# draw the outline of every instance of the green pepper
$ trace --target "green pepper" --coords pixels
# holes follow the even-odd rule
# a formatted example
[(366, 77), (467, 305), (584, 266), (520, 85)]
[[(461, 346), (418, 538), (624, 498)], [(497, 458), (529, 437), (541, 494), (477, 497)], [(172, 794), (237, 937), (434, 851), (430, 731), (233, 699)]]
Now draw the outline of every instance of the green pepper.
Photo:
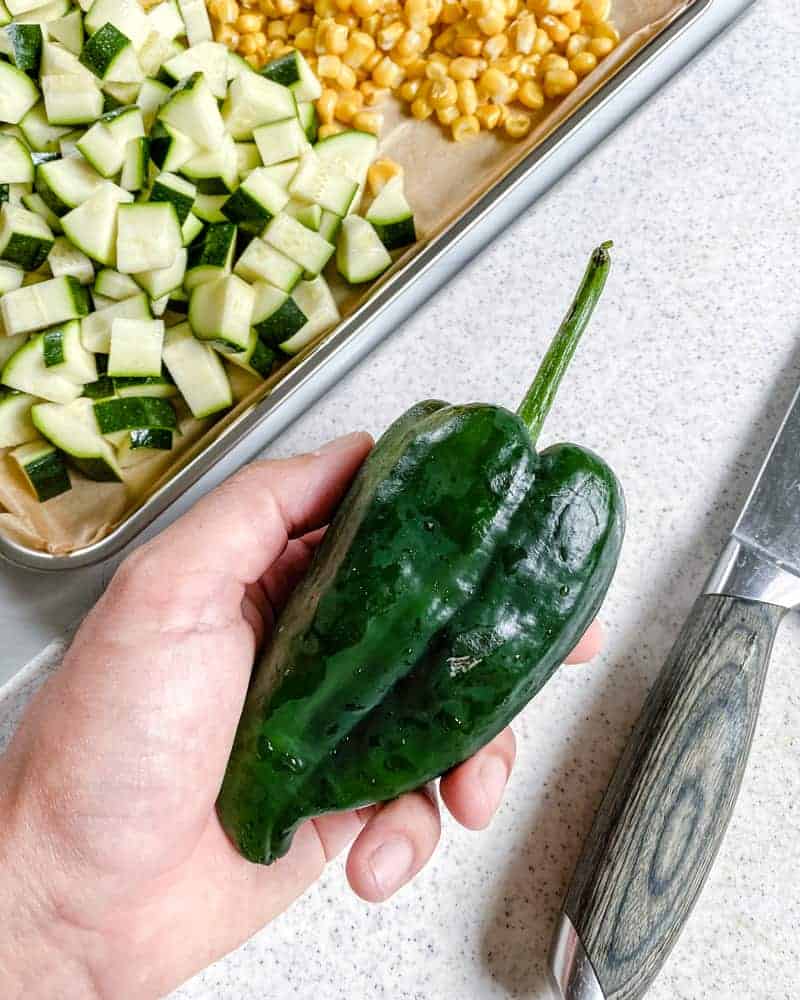
[(288, 602), (268, 649), (255, 670), (217, 805), (222, 825), (248, 859), (267, 864), (287, 852), (295, 829), (305, 818), (391, 799), (438, 776), (474, 753), (502, 730), (546, 682), (592, 621), (605, 595), (615, 569), (624, 530), (624, 500), (614, 473), (596, 455), (573, 444), (558, 444), (537, 454), (535, 441), (559, 383), (603, 287), (610, 264), (607, 243), (594, 252), (580, 288), (517, 414), (489, 404), (451, 405), (434, 399), (415, 406), (387, 429), (359, 471), (305, 577)]

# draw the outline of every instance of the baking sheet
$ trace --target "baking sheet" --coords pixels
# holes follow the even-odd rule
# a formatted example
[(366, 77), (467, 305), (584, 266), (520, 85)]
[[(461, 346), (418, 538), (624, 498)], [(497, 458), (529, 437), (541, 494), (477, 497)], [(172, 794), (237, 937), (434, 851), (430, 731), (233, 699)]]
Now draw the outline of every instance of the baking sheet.
[[(392, 157), (405, 166), (407, 192), (415, 213), (420, 241), (400, 258), (378, 284), (383, 285), (431, 239), (455, 223), (459, 216), (598, 90), (629, 59), (691, 5), (689, 0), (676, 4), (667, 0), (616, 0), (611, 16), (622, 37), (622, 43), (570, 96), (551, 109), (543, 110), (525, 142), (513, 142), (491, 133), (482, 133), (479, 139), (469, 144), (453, 144), (435, 123), (413, 121), (395, 104), (389, 108), (381, 143), (381, 153)], [(126, 484), (99, 484), (73, 474), (73, 490), (41, 505), (31, 495), (20, 473), (6, 452), (0, 451), (0, 534), (30, 548), (57, 555), (71, 553), (105, 537), (181, 467), (270, 392), (320, 341), (263, 382), (232, 368), (238, 405), (221, 420), (200, 422), (187, 418), (181, 422), (182, 434), (172, 452), (153, 458), (129, 473)], [(365, 298), (340, 286), (335, 290), (345, 316)]]

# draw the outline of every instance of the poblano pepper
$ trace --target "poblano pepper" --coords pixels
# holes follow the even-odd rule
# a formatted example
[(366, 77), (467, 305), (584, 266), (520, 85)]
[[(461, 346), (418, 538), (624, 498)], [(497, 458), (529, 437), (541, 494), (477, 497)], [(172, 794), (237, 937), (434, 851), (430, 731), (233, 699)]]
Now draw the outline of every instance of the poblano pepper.
[(397, 420), (378, 441), (353, 482), (305, 577), (289, 600), (269, 646), (255, 670), (217, 806), (224, 828), (246, 858), (267, 864), (286, 852), (299, 822), (316, 815), (390, 799), (424, 784), (470, 756), (499, 733), (542, 687), (591, 623), (611, 582), (624, 533), (624, 501), (614, 473), (594, 454), (573, 444), (559, 444), (537, 453), (534, 444), (559, 382), (604, 285), (610, 262), (606, 243), (595, 250), (579, 290), (517, 414), (489, 404), (452, 405), (434, 400), (420, 403)]

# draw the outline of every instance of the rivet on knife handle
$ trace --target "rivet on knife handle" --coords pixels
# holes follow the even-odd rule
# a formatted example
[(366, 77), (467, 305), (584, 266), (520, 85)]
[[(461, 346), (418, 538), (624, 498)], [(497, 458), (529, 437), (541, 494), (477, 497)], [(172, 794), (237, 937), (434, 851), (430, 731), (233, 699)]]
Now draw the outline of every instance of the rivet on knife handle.
[[(566, 1000), (595, 1000), (597, 984), (606, 1000), (634, 1000), (643, 996), (664, 962), (694, 904), (717, 853), (737, 797), (749, 751), (772, 644), (785, 608), (740, 598), (706, 594), (698, 598), (647, 701), (603, 801), (575, 873), (564, 907), (571, 934), (561, 934), (562, 948), (554, 956), (554, 973)], [(582, 970), (573, 974), (587, 985), (570, 980), (569, 961), (577, 954)], [(569, 948), (562, 944), (571, 937), (578, 937)]]

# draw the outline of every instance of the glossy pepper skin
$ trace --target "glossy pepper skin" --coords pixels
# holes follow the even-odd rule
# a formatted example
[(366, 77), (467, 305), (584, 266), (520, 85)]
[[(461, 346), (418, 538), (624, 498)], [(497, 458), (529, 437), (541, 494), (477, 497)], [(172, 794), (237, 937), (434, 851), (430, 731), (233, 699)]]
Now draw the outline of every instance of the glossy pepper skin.
[[(531, 435), (553, 396), (542, 397), (542, 381), (532, 403), (530, 392), (519, 415), (486, 403), (455, 406), (429, 400), (411, 409), (388, 429), (363, 465), (316, 554), (310, 570), (289, 601), (267, 652), (255, 671), (217, 807), (226, 831), (247, 859), (268, 863), (285, 853), (298, 823), (314, 815), (389, 799), (421, 785), (467, 758), (502, 730), (546, 682), (595, 617), (613, 575), (623, 535), (624, 504), (617, 478), (597, 456), (574, 445), (560, 444), (537, 454)], [(554, 356), (560, 377), (580, 332), (573, 329)], [(581, 330), (589, 316), (578, 316)]]

